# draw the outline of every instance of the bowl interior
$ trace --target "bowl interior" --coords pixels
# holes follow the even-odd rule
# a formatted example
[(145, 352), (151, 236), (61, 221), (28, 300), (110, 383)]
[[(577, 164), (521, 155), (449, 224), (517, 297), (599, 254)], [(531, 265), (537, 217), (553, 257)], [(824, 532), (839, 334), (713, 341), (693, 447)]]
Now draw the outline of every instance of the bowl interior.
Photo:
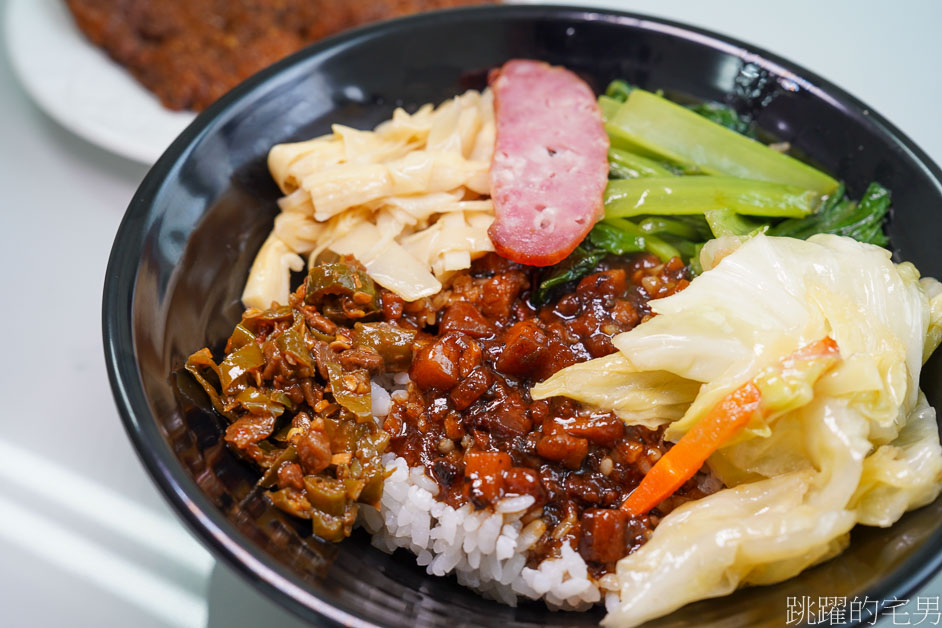
[[(895, 199), (890, 231), (897, 257), (914, 262), (927, 275), (942, 276), (934, 235), (939, 232), (942, 195), (939, 170), (895, 129), (845, 93), (808, 72), (745, 45), (677, 25), (615, 13), (563, 8), (500, 7), (431, 14), (370, 27), (305, 50), (247, 82), (198, 118), (152, 170), (133, 201), (116, 240), (106, 282), (104, 322), (109, 368), (120, 411), (146, 466), (179, 513), (216, 552), (291, 609), (313, 618), (322, 614), (348, 624), (556, 626), (597, 624), (603, 613), (551, 613), (542, 604), (524, 603), (514, 609), (483, 599), (448, 579), (428, 577), (406, 552), (388, 556), (372, 548), (362, 531), (340, 545), (325, 544), (251, 492), (257, 474), (233, 457), (221, 442), (222, 427), (197, 385), (177, 373), (189, 353), (206, 345), (218, 350), (241, 315), (239, 295), (253, 257), (272, 225), (279, 193), (266, 168), (266, 152), (273, 144), (328, 133), (332, 122), (367, 128), (390, 116), (396, 106), (411, 108), (483, 86), (487, 70), (513, 57), (535, 58), (570, 67), (599, 91), (614, 77), (679, 98), (725, 102), (753, 115), (760, 129), (845, 181), (851, 194), (858, 196), (872, 179), (892, 189)], [(682, 609), (657, 625), (782, 625), (788, 597), (869, 595), (871, 600), (906, 595), (939, 566), (942, 543), (941, 499), (885, 530), (857, 528), (850, 548), (839, 557), (780, 585), (750, 589)], [(934, 405), (942, 399), (942, 373), (936, 360), (927, 367), (922, 383)]]

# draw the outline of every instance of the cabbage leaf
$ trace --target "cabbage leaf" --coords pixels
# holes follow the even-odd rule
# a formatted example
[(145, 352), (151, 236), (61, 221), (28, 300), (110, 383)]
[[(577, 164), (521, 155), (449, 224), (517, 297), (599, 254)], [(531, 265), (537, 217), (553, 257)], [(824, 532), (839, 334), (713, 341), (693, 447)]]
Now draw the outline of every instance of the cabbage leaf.
[[(618, 563), (619, 595), (610, 596), (605, 626), (634, 626), (696, 600), (723, 595), (745, 585), (777, 583), (841, 552), (854, 524), (889, 526), (907, 511), (935, 500), (942, 486), (942, 456), (935, 413), (917, 387), (922, 364), (942, 338), (942, 285), (920, 275), (912, 264), (894, 264), (886, 250), (836, 235), (816, 235), (806, 241), (758, 234), (744, 242), (736, 238), (704, 252), (706, 271), (680, 293), (650, 303), (655, 317), (612, 340), (620, 353), (564, 369), (534, 389), (534, 396), (564, 395), (615, 412), (629, 424), (667, 423), (665, 438), (676, 441), (722, 398), (798, 348), (829, 335), (839, 344), (842, 360), (809, 389), (782, 396), (779, 408), (754, 422), (712, 456), (708, 463), (728, 488), (678, 508), (664, 518), (647, 543)], [(644, 400), (662, 407), (636, 409), (622, 400)], [(686, 406), (678, 419), (679, 403)]]

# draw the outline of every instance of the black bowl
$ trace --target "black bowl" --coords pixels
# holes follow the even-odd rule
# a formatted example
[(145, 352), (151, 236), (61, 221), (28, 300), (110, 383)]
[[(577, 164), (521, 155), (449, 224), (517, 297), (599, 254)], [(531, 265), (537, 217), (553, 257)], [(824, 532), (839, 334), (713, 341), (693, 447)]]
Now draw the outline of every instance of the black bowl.
[[(797, 153), (846, 181), (851, 195), (860, 195), (868, 182), (876, 179), (893, 190), (895, 201), (890, 230), (895, 253), (929, 274), (942, 277), (942, 259), (937, 248), (942, 202), (942, 174), (922, 151), (870, 108), (812, 73), (747, 44), (678, 24), (622, 13), (562, 7), (505, 6), (427, 14), (363, 28), (310, 47), (250, 79), (198, 117), (154, 166), (131, 202), (116, 238), (105, 281), (103, 323), (108, 370), (119, 410), (141, 459), (176, 511), (214, 553), (272, 597), (300, 615), (356, 626), (585, 625), (597, 623), (603, 613), (552, 613), (539, 603), (524, 603), (515, 609), (482, 599), (449, 579), (427, 576), (407, 554), (386, 555), (374, 549), (362, 532), (340, 545), (324, 544), (249, 492), (256, 474), (232, 456), (222, 443), (220, 424), (190, 379), (176, 374), (189, 353), (207, 344), (218, 349), (241, 314), (239, 294), (253, 256), (272, 225), (279, 193), (265, 166), (266, 152), (273, 144), (324, 134), (334, 122), (367, 128), (390, 116), (394, 107), (441, 101), (471, 87), (481, 87), (487, 70), (515, 57), (537, 58), (572, 68), (598, 90), (616, 77), (681, 98), (725, 102), (753, 115), (762, 132), (791, 143)], [(658, 622), (665, 626), (714, 625), (783, 625), (789, 596), (865, 596), (880, 602), (912, 593), (942, 565), (942, 499), (884, 530), (857, 528), (850, 548), (839, 557), (781, 585), (743, 590), (727, 597), (694, 604)], [(942, 395), (940, 367), (930, 364), (922, 381), (935, 406)], [(868, 620), (874, 608), (867, 604), (859, 619)]]

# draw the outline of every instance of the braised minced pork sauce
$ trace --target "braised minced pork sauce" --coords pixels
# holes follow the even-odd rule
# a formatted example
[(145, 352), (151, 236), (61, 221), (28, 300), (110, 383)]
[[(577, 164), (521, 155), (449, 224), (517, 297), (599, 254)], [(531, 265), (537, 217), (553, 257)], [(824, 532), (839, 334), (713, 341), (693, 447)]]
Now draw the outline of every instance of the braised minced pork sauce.
[(700, 472), (658, 508), (643, 516), (631, 517), (617, 508), (669, 446), (661, 431), (626, 425), (610, 412), (591, 411), (566, 398), (532, 401), (529, 387), (568, 365), (614, 353), (611, 336), (629, 330), (650, 315), (648, 300), (669, 295), (687, 285), (686, 269), (678, 258), (663, 265), (652, 255), (640, 254), (626, 260), (605, 259), (599, 271), (582, 279), (574, 290), (537, 310), (527, 299), (540, 270), (517, 265), (493, 254), (452, 278), (447, 289), (434, 300), (408, 304), (389, 293), (382, 295), (386, 320), (418, 329), (407, 397), (398, 396), (383, 426), (391, 438), (389, 448), (412, 466), (423, 464), (442, 489), (437, 498), (455, 507), (469, 501), (476, 508), (484, 508), (506, 495), (532, 495), (536, 500), (523, 521), (542, 520), (546, 530), (527, 558), (532, 566), (555, 554), (564, 541), (579, 551), (596, 577), (614, 569), (614, 563), (645, 542), (662, 516), (681, 503), (716, 491), (720, 484), (707, 472)]
[[(593, 411), (565, 397), (531, 400), (529, 388), (567, 366), (615, 352), (611, 338), (651, 316), (647, 301), (674, 293), (688, 284), (685, 266), (676, 258), (664, 264), (649, 254), (604, 259), (597, 270), (539, 309), (531, 304), (530, 291), (540, 281), (541, 269), (518, 265), (492, 253), (452, 276), (440, 294), (411, 303), (375, 285), (353, 260), (316, 265), (285, 306), (246, 311), (228, 342), (224, 358), (217, 364), (207, 348), (192, 354), (185, 365), (229, 422), (224, 438), (229, 447), (264, 471), (258, 485), (278, 508), (303, 519), (310, 519), (316, 536), (338, 541), (350, 534), (361, 502), (378, 506), (383, 476), (381, 454), (392, 451), (413, 467), (422, 464), (441, 488), (437, 498), (457, 508), (468, 502), (476, 509), (486, 508), (505, 496), (532, 495), (535, 501), (521, 521), (544, 531), (527, 556), (531, 567), (558, 553), (563, 542), (580, 552), (596, 578), (612, 570), (617, 561), (645, 542), (661, 518), (678, 504), (716, 491), (721, 484), (704, 469), (649, 514), (633, 518), (618, 507), (668, 448), (661, 431), (626, 425), (610, 412)], [(407, 390), (398, 392), (381, 428), (372, 421), (370, 381), (407, 371), (410, 377)]]

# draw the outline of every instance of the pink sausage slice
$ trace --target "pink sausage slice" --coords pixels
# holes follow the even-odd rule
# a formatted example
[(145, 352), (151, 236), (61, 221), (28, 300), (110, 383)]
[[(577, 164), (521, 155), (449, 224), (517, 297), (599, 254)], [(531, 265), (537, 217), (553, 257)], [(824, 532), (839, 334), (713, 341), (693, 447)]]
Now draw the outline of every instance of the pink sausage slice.
[(603, 214), (603, 197), (608, 175), (607, 153), (609, 142), (595, 96), (589, 86), (575, 74), (564, 68), (530, 60), (511, 60), (489, 77), (495, 100), (496, 142), (490, 172), (491, 194), (497, 216), (488, 232), (498, 254), (514, 261), (535, 266), (547, 266), (561, 261), (577, 246)]

